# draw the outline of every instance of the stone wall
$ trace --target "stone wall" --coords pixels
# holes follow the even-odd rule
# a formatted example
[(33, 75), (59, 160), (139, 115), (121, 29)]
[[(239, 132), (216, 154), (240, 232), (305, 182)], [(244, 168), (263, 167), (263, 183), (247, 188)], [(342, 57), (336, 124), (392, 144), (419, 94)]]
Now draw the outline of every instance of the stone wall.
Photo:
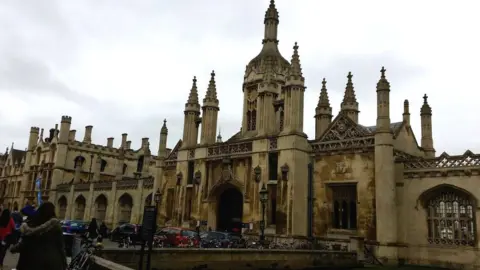
[[(223, 270), (232, 269), (238, 270), (245, 269), (302, 269), (318, 267), (328, 267), (329, 269), (344, 268), (352, 268), (361, 266), (357, 261), (357, 254), (353, 252), (329, 251), (301, 250), (278, 250), (238, 249), (159, 249), (153, 251), (151, 264), (152, 268), (177, 270), (175, 269), (195, 269), (200, 267), (215, 270), (219, 269)], [(103, 250), (98, 255), (107, 260), (129, 267), (136, 269), (139, 258), (139, 251), (135, 250)]]

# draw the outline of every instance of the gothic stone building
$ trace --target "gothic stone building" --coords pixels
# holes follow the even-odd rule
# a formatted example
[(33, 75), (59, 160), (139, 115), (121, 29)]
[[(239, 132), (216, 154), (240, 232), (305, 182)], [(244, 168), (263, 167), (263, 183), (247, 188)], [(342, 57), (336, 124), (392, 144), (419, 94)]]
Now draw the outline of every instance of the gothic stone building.
[(34, 200), (34, 178), (43, 174), (42, 189), (43, 197), (56, 203), (59, 217), (70, 219), (89, 219), (93, 216), (110, 224), (126, 221), (140, 223), (143, 206), (151, 203), (152, 193), (158, 190), (163, 194), (159, 214), (159, 223), (193, 228), (200, 221), (213, 229), (228, 229), (236, 222), (249, 224), (254, 232), (258, 231), (262, 210), (259, 192), (265, 184), (269, 196), (266, 206), (266, 233), (271, 235), (324, 237), (333, 238), (363, 237), (375, 246), (378, 257), (393, 260), (402, 259), (416, 263), (479, 265), (478, 236), (480, 157), (468, 151), (459, 156), (436, 155), (432, 133), (432, 111), (426, 96), (420, 110), (421, 124), (421, 139), (419, 145), (410, 125), (410, 112), (408, 100), (404, 101), (403, 120), (392, 123), (390, 112), (390, 85), (383, 67), (376, 87), (377, 99), (377, 122), (375, 126), (365, 126), (358, 123), (359, 107), (354, 90), (352, 74), (348, 73), (344, 97), (339, 114), (333, 117), (325, 80), (323, 80), (315, 113), (315, 138), (309, 140), (304, 132), (304, 84), (297, 43), (290, 62), (279, 53), (277, 32), (280, 17), (272, 0), (264, 18), (265, 29), (262, 50), (246, 67), (243, 86), (244, 92), (241, 131), (223, 143), (216, 135), (219, 104), (213, 71), (201, 105), (195, 77), (185, 108), (183, 137), (172, 150), (166, 148), (168, 130), (165, 121), (160, 133), (160, 142), (157, 157), (150, 153), (148, 138), (143, 139), (141, 149), (132, 149), (125, 133), (118, 148), (113, 146), (113, 138), (109, 138), (106, 146), (93, 144), (91, 140), (92, 127), (87, 125), (83, 141), (77, 140), (69, 116), (62, 117), (59, 129), (52, 129), (48, 138), (44, 138), (38, 128), (32, 126), (28, 147), (25, 152), (13, 149), (4, 154), (1, 178), (5, 205), (19, 205)]

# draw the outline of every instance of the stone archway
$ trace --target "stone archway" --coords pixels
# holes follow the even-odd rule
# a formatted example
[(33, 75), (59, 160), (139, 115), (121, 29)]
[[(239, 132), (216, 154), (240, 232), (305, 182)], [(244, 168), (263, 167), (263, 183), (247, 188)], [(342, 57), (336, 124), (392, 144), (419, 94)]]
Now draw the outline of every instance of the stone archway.
[(98, 221), (103, 222), (105, 221), (106, 216), (107, 202), (107, 198), (105, 197), (106, 196), (102, 194), (98, 196), (95, 201), (95, 217)]
[(84, 196), (82, 195), (80, 195), (76, 198), (75, 203), (75, 209), (74, 220), (83, 220), (84, 218), (86, 204), (86, 200)]
[(231, 232), (233, 231), (237, 232), (241, 231), (242, 226), (243, 208), (243, 195), (237, 188), (232, 185), (227, 185), (229, 186), (224, 187), (223, 192), (218, 195), (217, 200), (216, 227), (217, 231), (227, 231)]
[(129, 223), (131, 219), (132, 210), (133, 206), (133, 199), (130, 194), (125, 193), (120, 197), (118, 202), (119, 206), (118, 217), (118, 223)]
[(61, 196), (58, 201), (58, 218), (61, 219), (65, 219), (66, 215), (67, 207), (67, 200), (65, 196)]
[(145, 199), (144, 206), (150, 206), (152, 205), (153, 193), (150, 193)]

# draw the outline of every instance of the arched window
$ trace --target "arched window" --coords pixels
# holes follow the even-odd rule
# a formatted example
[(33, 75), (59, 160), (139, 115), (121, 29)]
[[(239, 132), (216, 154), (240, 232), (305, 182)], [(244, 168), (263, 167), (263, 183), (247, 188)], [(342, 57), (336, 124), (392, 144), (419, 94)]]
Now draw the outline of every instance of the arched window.
[(101, 161), (100, 168), (100, 172), (104, 172), (106, 168), (107, 164), (107, 163), (103, 158)]
[(127, 171), (128, 166), (126, 165), (128, 164), (123, 164), (123, 167), (122, 174), (125, 175)]
[(430, 192), (428, 199), (424, 201), (427, 213), (428, 239), (429, 243), (438, 244), (464, 246), (475, 246), (476, 241), (475, 216), (475, 202), (469, 195), (461, 191), (450, 188), (444, 188), (434, 193)]
[(74, 166), (75, 168), (80, 167), (82, 167), (85, 161), (85, 158), (82, 156), (77, 156), (74, 160)]
[(247, 119), (247, 131), (250, 131), (251, 129), (251, 111), (247, 111), (246, 115)]
[(251, 130), (256, 130), (256, 117), (257, 115), (256, 110), (253, 110), (251, 116)]
[(144, 164), (144, 156), (142, 156), (144, 155), (140, 156), (137, 162), (137, 172), (142, 172)]
[(282, 131), (283, 131), (284, 127), (284, 112), (283, 108), (280, 108), (279, 119), (279, 130)]

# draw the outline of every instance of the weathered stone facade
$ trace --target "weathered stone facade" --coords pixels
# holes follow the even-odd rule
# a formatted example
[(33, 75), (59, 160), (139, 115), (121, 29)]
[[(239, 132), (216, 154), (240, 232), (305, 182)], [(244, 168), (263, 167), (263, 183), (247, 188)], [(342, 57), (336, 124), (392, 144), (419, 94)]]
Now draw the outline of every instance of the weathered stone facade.
[(186, 103), (183, 137), (172, 150), (166, 148), (168, 131), (165, 122), (160, 133), (160, 145), (156, 156), (151, 155), (147, 138), (142, 140), (142, 148), (132, 150), (125, 134), (118, 148), (113, 146), (113, 138), (109, 138), (106, 146), (91, 144), (92, 126), (86, 127), (84, 140), (78, 141), (71, 127), (71, 117), (63, 116), (59, 129), (54, 127), (47, 138), (36, 126), (31, 128), (29, 145), (25, 152), (12, 149), (3, 156), (1, 176), (4, 206), (11, 207), (35, 200), (34, 181), (41, 173), (43, 197), (56, 203), (59, 216), (78, 219), (98, 218), (112, 225), (122, 221), (140, 222), (143, 206), (151, 203), (152, 192), (159, 190), (163, 195), (159, 214), (159, 223), (193, 228), (199, 222), (213, 229), (225, 229), (233, 219), (248, 225), (256, 233), (263, 215), (259, 192), (265, 184), (269, 196), (265, 207), (266, 233), (270, 235), (327, 237), (331, 239), (347, 239), (351, 236), (364, 237), (380, 259), (396, 262), (399, 258), (414, 262), (442, 262), (479, 264), (478, 239), (480, 188), (480, 156), (468, 151), (462, 156), (435, 155), (432, 131), (432, 112), (425, 94), (421, 111), (421, 141), (419, 145), (410, 125), (410, 109), (406, 99), (401, 122), (390, 122), (390, 85), (386, 78), (386, 70), (382, 68), (377, 87), (377, 124), (371, 128), (358, 123), (359, 106), (355, 94), (352, 74), (348, 73), (345, 94), (340, 113), (334, 118), (328, 97), (327, 82), (323, 80), (315, 115), (316, 131), (314, 140), (308, 140), (303, 130), (305, 87), (296, 43), (290, 62), (280, 55), (277, 45), (278, 13), (272, 0), (265, 16), (265, 33), (262, 50), (246, 67), (243, 88), (244, 94), (241, 130), (223, 143), (220, 135), (216, 138), (219, 104), (213, 71), (202, 105), (199, 100), (196, 77)]

